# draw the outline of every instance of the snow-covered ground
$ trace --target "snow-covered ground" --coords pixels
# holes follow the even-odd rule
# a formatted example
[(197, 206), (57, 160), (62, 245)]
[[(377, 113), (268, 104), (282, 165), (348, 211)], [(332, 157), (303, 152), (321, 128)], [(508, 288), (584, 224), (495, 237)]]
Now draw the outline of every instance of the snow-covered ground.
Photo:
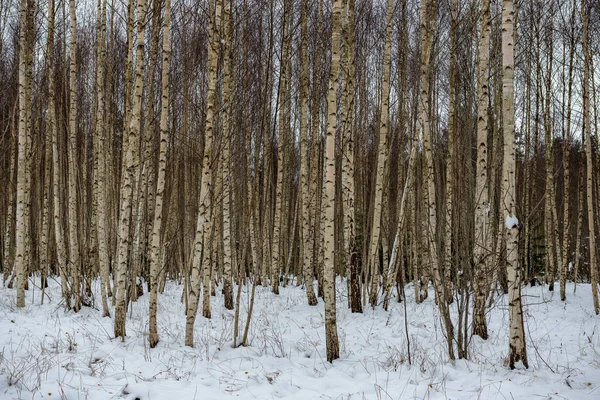
[[(412, 365), (408, 363), (404, 305), (393, 301), (389, 313), (379, 307), (374, 310), (367, 308), (363, 314), (352, 314), (345, 305), (345, 284), (338, 284), (338, 324), (341, 358), (332, 364), (325, 361), (324, 316), (322, 301), (316, 308), (307, 306), (303, 289), (299, 287), (282, 288), (279, 296), (271, 294), (268, 288), (257, 287), (253, 321), (250, 331), (251, 346), (236, 349), (232, 347), (233, 313), (223, 308), (221, 294), (213, 299), (211, 321), (198, 315), (195, 332), (196, 348), (184, 347), (185, 314), (181, 300), (181, 288), (170, 283), (159, 301), (159, 344), (154, 350), (147, 346), (148, 295), (141, 297), (128, 313), (127, 337), (124, 343), (112, 337), (112, 319), (101, 318), (98, 310), (86, 307), (79, 313), (65, 312), (60, 301), (59, 283), (52, 280), (43, 306), (38, 285), (27, 292), (27, 307), (15, 309), (15, 291), (0, 287), (0, 399), (166, 399), (170, 400), (239, 398), (246, 399), (521, 399), (600, 399), (600, 319), (592, 313), (591, 285), (579, 285), (574, 295), (572, 284), (567, 286), (568, 296), (566, 303), (540, 286), (524, 290), (526, 333), (530, 370), (510, 370), (503, 364), (508, 350), (508, 319), (505, 296), (500, 297), (488, 314), (490, 339), (471, 338), (469, 361), (460, 360), (452, 364), (448, 360), (438, 314), (431, 297), (418, 306), (408, 289), (407, 309)], [(248, 297), (244, 287), (240, 330), (245, 322)]]

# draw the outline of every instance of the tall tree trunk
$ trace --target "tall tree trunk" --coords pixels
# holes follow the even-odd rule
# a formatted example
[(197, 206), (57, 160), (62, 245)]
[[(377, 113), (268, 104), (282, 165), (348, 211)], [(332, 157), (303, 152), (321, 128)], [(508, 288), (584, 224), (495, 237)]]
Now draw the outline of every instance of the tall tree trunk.
[(456, 82), (456, 67), (457, 61), (456, 34), (458, 14), (458, 0), (453, 0), (451, 12), (450, 45), (449, 87), (448, 124), (447, 136), (448, 138), (448, 152), (446, 160), (446, 207), (444, 237), (443, 257), (444, 263), (443, 270), (445, 293), (445, 300), (449, 305), (453, 300), (452, 273), (452, 252), (453, 248), (452, 243), (453, 236), (452, 234), (455, 227), (453, 221), (456, 205), (454, 204), (455, 188), (455, 182), (456, 158), (455, 153), (456, 141), (455, 132), (457, 127), (455, 114), (456, 112), (457, 93)]
[(165, 0), (164, 10), (162, 60), (161, 91), (160, 138), (157, 185), (154, 208), (154, 222), (152, 226), (152, 231), (150, 245), (150, 255), (149, 259), (150, 265), (149, 318), (149, 344), (152, 349), (157, 345), (159, 338), (157, 327), (158, 287), (158, 280), (161, 266), (160, 251), (160, 234), (162, 226), (163, 208), (163, 199), (165, 188), (166, 168), (167, 160), (166, 153), (168, 116), (170, 96), (169, 85), (170, 53), (170, 40), (171, 0)]
[(573, 0), (573, 8), (570, 21), (571, 24), (568, 71), (567, 82), (568, 87), (566, 95), (567, 97), (566, 122), (563, 139), (563, 156), (562, 160), (564, 179), (563, 191), (564, 195), (563, 222), (563, 239), (562, 248), (563, 260), (560, 273), (560, 296), (562, 301), (566, 301), (566, 280), (568, 271), (569, 257), (569, 248), (570, 208), (569, 204), (570, 198), (570, 184), (571, 180), (570, 175), (571, 127), (572, 101), (573, 75), (573, 67), (575, 48), (575, 23), (577, 0)]
[(78, 129), (77, 112), (77, 94), (76, 79), (77, 75), (76, 54), (76, 48), (77, 22), (76, 15), (75, 0), (69, 0), (70, 29), (69, 60), (69, 118), (68, 157), (69, 172), (68, 177), (68, 191), (69, 197), (68, 201), (69, 229), (69, 259), (70, 271), (72, 278), (72, 285), (71, 289), (74, 299), (73, 309), (77, 313), (81, 306), (81, 276), (78, 227), (77, 201), (78, 197), (77, 184), (78, 167), (77, 142)]
[(383, 196), (384, 178), (387, 171), (387, 159), (389, 112), (390, 76), (392, 30), (393, 13), (392, 0), (387, 0), (386, 13), (387, 17), (383, 71), (382, 97), (381, 100), (381, 113), (379, 131), (379, 138), (377, 164), (375, 166), (376, 175), (375, 192), (375, 197), (373, 205), (373, 213), (370, 240), (369, 259), (369, 267), (371, 271), (371, 288), (369, 301), (372, 307), (377, 306), (377, 299), (379, 276), (379, 250), (381, 234), (381, 227)]
[(354, 77), (355, 73), (354, 58), (355, 0), (346, 0), (344, 7), (346, 14), (343, 25), (343, 30), (345, 45), (345, 52), (343, 62), (344, 79), (345, 83), (343, 95), (343, 102), (341, 119), (343, 148), (342, 165), (343, 205), (344, 217), (344, 245), (346, 268), (346, 277), (348, 281), (348, 292), (349, 304), (352, 312), (362, 312), (362, 306), (360, 295), (358, 256), (358, 250), (356, 238), (355, 204), (354, 133), (354, 102), (355, 96)]
[(553, 292), (554, 288), (555, 273), (557, 265), (562, 265), (561, 248), (557, 246), (559, 239), (557, 230), (558, 226), (555, 197), (554, 184), (554, 162), (553, 129), (551, 112), (552, 96), (553, 34), (553, 25), (552, 20), (554, 12), (553, 1), (550, 7), (549, 19), (550, 17), (549, 32), (547, 37), (548, 45), (546, 51), (548, 54), (548, 68), (545, 81), (545, 106), (543, 114), (544, 118), (545, 146), (546, 183), (545, 204), (545, 224), (546, 258), (549, 269), (548, 278), (549, 290)]
[[(52, 125), (55, 124), (55, 115), (52, 109), (47, 111), (46, 118), (46, 126), (50, 128), (46, 130), (45, 139), (44, 175), (42, 191), (42, 198), (40, 244), (39, 249), (40, 257), (42, 296), (41, 302), (44, 303), (44, 293), (47, 283), (47, 277), (50, 272), (50, 264), (52, 257), (49, 253), (49, 241), (51, 237), (50, 227), (51, 207), (50, 189), (51, 179), (52, 151)], [(54, 25), (55, 15), (54, 11), (55, 5), (53, 0), (49, 0), (48, 5), (48, 25), (47, 48), (46, 50), (47, 60), (53, 62), (53, 53), (51, 57), (50, 55), (54, 50)], [(48, 75), (48, 83), (53, 79), (53, 75)], [(48, 61), (46, 67), (48, 72), (51, 70)]]
[(509, 331), (510, 343), (509, 364), (512, 370), (520, 361), (527, 369), (528, 365), (525, 340), (521, 298), (521, 269), (519, 264), (518, 243), (519, 225), (516, 217), (515, 156), (514, 105), (514, 11), (513, 0), (503, 0), (502, 7), (502, 55), (503, 77), (502, 75), (504, 156), (502, 172), (502, 182), (501, 203), (505, 217), (505, 230), (507, 270), (509, 305), (509, 319), (510, 327)]
[(475, 202), (476, 206), (475, 212), (474, 257), (473, 264), (475, 268), (474, 277), (475, 297), (473, 315), (473, 334), (487, 340), (488, 335), (485, 315), (485, 305), (489, 287), (487, 283), (488, 259), (491, 255), (492, 248), (491, 233), (489, 219), (491, 209), (488, 197), (488, 187), (487, 176), (488, 158), (487, 139), (488, 135), (489, 73), (489, 46), (491, 31), (490, 6), (490, 0), (483, 0), (481, 34), (479, 53), (478, 78), (478, 95), (477, 160)]
[(433, 152), (433, 136), (431, 127), (430, 108), (430, 87), (434, 23), (437, 10), (437, 0), (421, 0), (421, 84), (420, 115), (425, 163), (423, 173), (424, 181), (424, 197), (426, 209), (425, 230), (428, 258), (436, 292), (436, 300), (440, 310), (445, 330), (449, 356), (451, 360), (455, 359), (453, 344), (454, 340), (453, 326), (451, 321), (447, 303), (446, 287), (442, 280), (442, 275), (440, 269), (440, 261), (438, 245), (436, 237), (437, 227), (437, 208)]
[[(398, 203), (396, 234), (392, 245), (391, 254), (387, 267), (387, 271), (385, 284), (384, 309), (388, 310), (389, 302), (393, 288), (397, 281), (398, 268), (396, 267), (403, 244), (403, 238), (410, 229), (407, 229), (410, 210), (410, 198), (415, 178), (416, 170), (415, 171), (418, 147), (418, 136), (413, 135), (409, 156), (408, 167), (406, 171), (406, 179), (402, 189), (402, 194)], [(399, 29), (398, 36), (399, 34), (398, 42), (405, 46), (402, 51), (399, 51), (398, 66), (398, 73), (400, 90), (398, 106), (399, 126), (401, 132), (405, 130), (404, 125), (408, 116), (406, 112), (408, 100), (407, 96), (408, 88), (407, 80), (408, 68), (408, 28)], [(401, 25), (406, 27), (408, 23), (407, 19), (406, 0), (402, 0), (402, 16)], [(402, 282), (404, 272), (400, 271)], [(409, 211), (406, 210), (408, 205)], [(408, 133), (406, 137), (408, 140)]]
[(584, 64), (583, 89), (583, 119), (585, 135), (587, 171), (587, 207), (589, 231), (590, 273), (592, 288), (593, 303), (594, 311), (597, 316), (600, 312), (600, 306), (598, 298), (598, 289), (596, 243), (595, 224), (593, 194), (593, 168), (591, 132), (590, 103), (590, 72), (592, 60), (588, 46), (588, 36), (589, 22), (588, 18), (589, 12), (589, 5), (587, 0), (582, 0), (583, 40)]
[(223, 169), (222, 198), (223, 228), (223, 249), (224, 307), (230, 310), (233, 309), (232, 272), (231, 218), (230, 212), (231, 202), (231, 188), (232, 184), (231, 167), (231, 138), (233, 130), (231, 130), (232, 112), (232, 98), (230, 86), (230, 81), (233, 77), (233, 12), (231, 0), (227, 0), (227, 5), (225, 8), (224, 18), (226, 25), (226, 33), (224, 42), (225, 62), (223, 76), (223, 98), (224, 104), (222, 108), (222, 165)]
[(135, 79), (130, 124), (127, 132), (128, 140), (124, 167), (124, 175), (121, 185), (120, 194), (119, 243), (116, 279), (117, 289), (114, 328), (115, 337), (120, 337), (124, 340), (126, 333), (125, 317), (126, 311), (126, 277), (130, 259), (128, 255), (130, 236), (133, 195), (133, 190), (139, 167), (139, 143), (142, 97), (144, 78), (145, 20), (146, 14), (146, 0), (138, 0), (137, 9), (137, 36)]
[(298, 186), (299, 192), (300, 209), (302, 213), (302, 223), (300, 226), (300, 266), (303, 272), (308, 304), (311, 306), (317, 305), (317, 299), (315, 294), (313, 281), (314, 275), (312, 255), (312, 249), (310, 245), (309, 237), (311, 237), (311, 224), (310, 222), (311, 200), (314, 196), (310, 192), (310, 183), (308, 175), (310, 162), (308, 150), (308, 91), (309, 85), (308, 34), (308, 0), (303, 0), (302, 4), (301, 27), (301, 55), (300, 112), (300, 181)]
[(15, 191), (16, 183), (15, 170), (17, 169), (18, 155), (18, 145), (19, 141), (17, 128), (15, 129), (16, 112), (20, 111), (18, 97), (14, 105), (11, 117), (10, 116), (11, 124), (10, 130), (13, 137), (11, 141), (10, 160), (10, 167), (8, 183), (9, 191), (8, 189), (7, 202), (8, 204), (5, 225), (4, 239), (3, 266), (4, 270), (3, 277), (3, 283), (12, 278), (11, 274), (14, 272), (14, 262), (16, 246), (15, 243), (15, 223), (16, 195)]
[(103, 308), (103, 316), (109, 317), (110, 313), (108, 305), (108, 288), (110, 284), (110, 275), (108, 245), (108, 237), (107, 216), (108, 212), (106, 176), (108, 156), (108, 146), (106, 146), (106, 134), (104, 117), (105, 109), (104, 103), (105, 99), (104, 82), (104, 66), (106, 50), (106, 0), (98, 0), (98, 12), (97, 67), (96, 83), (97, 87), (97, 101), (95, 139), (94, 147), (95, 153), (94, 167), (95, 171), (94, 190), (94, 198), (97, 203), (97, 220), (98, 260), (100, 272), (101, 284), (100, 294)]
[(339, 82), (340, 48), (340, 34), (341, 0), (334, 0), (333, 4), (332, 25), (332, 34), (331, 67), (329, 77), (328, 93), (327, 98), (328, 103), (327, 112), (327, 129), (325, 149), (325, 169), (323, 183), (323, 200), (325, 208), (324, 215), (324, 256), (323, 286), (325, 309), (325, 320), (327, 361), (332, 362), (339, 357), (339, 347), (336, 316), (336, 302), (334, 256), (334, 223), (335, 179), (335, 140), (337, 124), (337, 118), (336, 95)]
[[(61, 213), (62, 203), (60, 194), (61, 182), (61, 169), (59, 154), (59, 138), (55, 97), (54, 60), (54, 51), (48, 51), (48, 133), (52, 138), (52, 165), (53, 175), (52, 179), (53, 207), (53, 220), (57, 259), (57, 267), (59, 271), (61, 282), (61, 292), (67, 309), (71, 307), (67, 269), (67, 246), (65, 239), (63, 219)], [(48, 47), (53, 49), (54, 45), (55, 16), (54, 7), (54, 0), (51, 0), (48, 26)]]
[(25, 307), (25, 289), (30, 261), (26, 249), (29, 239), (30, 193), (30, 182), (29, 169), (25, 166), (28, 162), (29, 148), (28, 115), (27, 111), (30, 107), (27, 80), (27, 71), (32, 66), (28, 64), (27, 45), (27, 35), (29, 30), (34, 28), (28, 26), (28, 0), (21, 0), (19, 18), (20, 23), (19, 38), (19, 64), (18, 71), (19, 93), (18, 152), (17, 175), (16, 218), (16, 252), (15, 265), (17, 285), (16, 307)]
[(289, 0), (284, 0), (282, 44), (282, 50), (280, 62), (280, 75), (278, 95), (278, 123), (279, 121), (277, 148), (277, 178), (275, 192), (275, 210), (273, 226), (273, 235), (271, 243), (271, 284), (273, 293), (279, 294), (279, 281), (281, 266), (281, 250), (282, 236), (284, 199), (285, 161), (284, 155), (288, 145), (287, 130), (287, 116), (284, 110), (285, 104), (287, 100), (287, 71), (290, 37), (288, 28), (290, 15), (289, 8)]
[(213, 135), (215, 124), (215, 115), (214, 106), (216, 94), (218, 49), (218, 29), (221, 23), (222, 0), (216, 0), (214, 15), (210, 16), (208, 47), (208, 94), (205, 139), (202, 166), (202, 179), (200, 193), (200, 201), (193, 250), (193, 256), (189, 289), (189, 298), (186, 319), (186, 330), (185, 345), (194, 347), (194, 324), (198, 307), (200, 290), (203, 285), (203, 316), (210, 319), (210, 266), (209, 259), (210, 224), (208, 220), (211, 214), (211, 206), (212, 162), (214, 158), (211, 151), (213, 144)]

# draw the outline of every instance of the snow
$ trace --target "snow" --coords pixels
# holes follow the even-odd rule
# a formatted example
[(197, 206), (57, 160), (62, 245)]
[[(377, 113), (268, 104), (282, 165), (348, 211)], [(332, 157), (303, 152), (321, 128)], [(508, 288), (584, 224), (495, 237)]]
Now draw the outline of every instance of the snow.
[(516, 226), (518, 227), (519, 223), (519, 222), (516, 216), (512, 215), (507, 215), (505, 221), (506, 230), (507, 229), (511, 229)]
[[(236, 398), (243, 399), (402, 399), (417, 398), (440, 399), (529, 399), (533, 398), (600, 399), (600, 329), (598, 316), (593, 315), (590, 284), (579, 284), (575, 295), (571, 282), (567, 286), (567, 302), (561, 302), (558, 295), (540, 286), (523, 289), (524, 312), (530, 369), (509, 370), (505, 363), (508, 350), (508, 316), (505, 296), (498, 296), (488, 315), (490, 337), (486, 342), (474, 336), (469, 345), (470, 361), (449, 362), (433, 294), (421, 305), (415, 303), (413, 286), (407, 287), (407, 312), (412, 366), (408, 361), (404, 305), (393, 301), (389, 313), (378, 307), (374, 310), (366, 306), (364, 314), (352, 314), (346, 306), (345, 282), (338, 281), (338, 324), (341, 358), (330, 365), (325, 358), (323, 302), (316, 307), (307, 306), (303, 287), (288, 286), (277, 297), (266, 288), (258, 287), (250, 335), (251, 346), (236, 349), (232, 347), (233, 313), (223, 307), (221, 294), (212, 299), (213, 318), (208, 320), (199, 315), (195, 327), (195, 348), (184, 347), (185, 319), (180, 287), (168, 282), (165, 294), (159, 297), (159, 332), (161, 341), (154, 350), (147, 346), (148, 296), (144, 295), (128, 311), (126, 342), (112, 338), (112, 319), (102, 317), (98, 310), (84, 307), (79, 314), (64, 311), (58, 281), (51, 279), (44, 305), (40, 305), (39, 279), (36, 286), (30, 284), (25, 309), (15, 308), (15, 291), (0, 287), (0, 399), (210, 399)], [(248, 294), (244, 286), (241, 321), (245, 322)]]

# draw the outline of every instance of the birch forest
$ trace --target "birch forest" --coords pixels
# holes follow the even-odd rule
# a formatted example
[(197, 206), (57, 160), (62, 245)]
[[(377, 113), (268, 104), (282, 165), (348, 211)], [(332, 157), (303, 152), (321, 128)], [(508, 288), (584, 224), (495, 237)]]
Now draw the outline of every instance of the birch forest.
[[(505, 319), (504, 369), (527, 370), (540, 355), (530, 336), (522, 291), (534, 287), (560, 301), (551, 307), (574, 304), (597, 325), (599, 320), (597, 231), (600, 227), (600, 2), (591, 0), (0, 0), (0, 272), (12, 313), (52, 302), (54, 314), (77, 316), (90, 312), (108, 328), (106, 335), (115, 343), (125, 343), (142, 334), (149, 353), (168, 343), (201, 352), (204, 345), (199, 327), (225, 312), (233, 317), (225, 330), (233, 349), (254, 346), (259, 291), (277, 299), (289, 290), (300, 290), (309, 313), (321, 306), (323, 359), (331, 364), (353, 352), (345, 343), (350, 332), (340, 333), (340, 312), (370, 324), (368, 315), (402, 313), (403, 321), (422, 306), (440, 332), (445, 361), (472, 360), (473, 344), (488, 341), (491, 324)], [(166, 316), (182, 327), (177, 341), (160, 330)], [(182, 306), (176, 313), (160, 303), (171, 289)], [(130, 313), (143, 300), (144, 312), (134, 325)], [(396, 330), (409, 342), (409, 323)], [(591, 296), (580, 298), (578, 289), (591, 291)], [(501, 299), (507, 303), (500, 311), (493, 311)]]

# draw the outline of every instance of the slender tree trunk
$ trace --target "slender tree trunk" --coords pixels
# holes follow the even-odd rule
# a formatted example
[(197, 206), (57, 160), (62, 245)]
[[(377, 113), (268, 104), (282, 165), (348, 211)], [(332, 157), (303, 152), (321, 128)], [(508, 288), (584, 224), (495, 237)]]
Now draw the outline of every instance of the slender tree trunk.
[(78, 163), (77, 150), (77, 130), (78, 126), (77, 119), (77, 97), (76, 76), (77, 72), (76, 57), (76, 43), (77, 27), (75, 0), (69, 0), (70, 29), (69, 62), (69, 117), (68, 160), (69, 169), (68, 180), (68, 191), (69, 197), (68, 201), (69, 229), (69, 257), (70, 271), (72, 278), (72, 285), (71, 289), (74, 299), (73, 309), (77, 313), (81, 306), (81, 280), (78, 226), (77, 201), (78, 196), (77, 187), (77, 170)]
[(525, 340), (521, 298), (521, 271), (519, 263), (518, 244), (519, 225), (516, 217), (515, 156), (514, 105), (514, 9), (513, 0), (503, 0), (502, 7), (502, 26), (503, 106), (504, 150), (504, 159), (502, 171), (502, 199), (501, 203), (505, 217), (505, 230), (509, 307), (509, 316), (510, 328), (509, 332), (510, 342), (509, 364), (512, 370), (519, 361), (527, 368), (528, 364)]
[[(547, 229), (545, 230), (546, 250), (546, 258), (549, 269), (548, 274), (549, 291), (554, 291), (554, 285), (556, 265), (562, 265), (561, 248), (557, 246), (559, 239), (557, 230), (558, 224), (555, 201), (554, 180), (554, 162), (553, 129), (551, 115), (552, 91), (553, 39), (553, 24), (551, 20), (549, 28), (547, 54), (548, 52), (548, 68), (545, 82), (546, 90), (544, 114), (545, 150), (546, 182), (545, 205), (545, 222)], [(553, 3), (551, 3), (549, 19), (552, 18), (554, 10)]]
[[(573, 277), (574, 286), (573, 293), (576, 293), (578, 274), (581, 258), (582, 231), (583, 223), (584, 205), (583, 201), (584, 197), (583, 192), (583, 177), (580, 176), (578, 184), (578, 213), (576, 234), (575, 255), (575, 266), (574, 270)], [(584, 139), (584, 146), (585, 144), (585, 134), (582, 139)], [(584, 156), (581, 154), (581, 158)]]
[(288, 144), (287, 131), (287, 116), (284, 110), (285, 104), (287, 97), (287, 71), (289, 47), (288, 18), (290, 18), (289, 7), (289, 0), (284, 0), (283, 30), (282, 37), (282, 53), (280, 64), (280, 74), (278, 98), (278, 123), (279, 121), (277, 148), (277, 177), (275, 193), (275, 210), (273, 228), (273, 235), (271, 245), (271, 284), (273, 293), (279, 294), (279, 281), (281, 266), (281, 249), (282, 237), (284, 198), (283, 200), (284, 193), (285, 161), (284, 156)]
[(455, 132), (457, 127), (456, 120), (456, 68), (457, 61), (456, 34), (458, 14), (458, 0), (453, 0), (451, 12), (450, 47), (449, 88), (448, 123), (448, 152), (446, 162), (446, 206), (443, 255), (444, 263), (444, 267), (443, 271), (445, 291), (445, 300), (449, 305), (453, 300), (452, 273), (452, 247), (453, 232), (455, 225), (452, 221), (456, 206), (454, 203), (455, 184), (454, 180), (456, 165), (456, 160), (455, 151), (456, 143)]
[(446, 287), (442, 280), (442, 275), (440, 269), (440, 260), (436, 236), (437, 228), (437, 208), (433, 153), (433, 139), (430, 116), (430, 86), (433, 36), (435, 16), (437, 11), (437, 0), (421, 0), (421, 33), (422, 37), (421, 54), (421, 84), (420, 115), (425, 162), (423, 176), (425, 181), (424, 196), (427, 215), (425, 222), (425, 234), (427, 246), (428, 259), (433, 277), (436, 294), (436, 300), (439, 307), (446, 332), (446, 337), (450, 359), (455, 359), (453, 344), (454, 340), (454, 334), (446, 299)]
[[(402, 191), (401, 197), (398, 203), (397, 222), (396, 232), (392, 247), (390, 259), (387, 268), (385, 293), (384, 302), (384, 309), (387, 310), (389, 305), (389, 301), (393, 287), (397, 281), (398, 268), (396, 268), (397, 260), (402, 249), (403, 243), (403, 238), (410, 229), (407, 229), (410, 212), (410, 198), (416, 176), (416, 165), (417, 153), (419, 145), (417, 135), (413, 135), (405, 181)], [(408, 56), (407, 47), (402, 50), (402, 56), (399, 55), (399, 85), (401, 88), (398, 108), (399, 124), (404, 124), (406, 119), (405, 102), (408, 102), (407, 94), (408, 88), (407, 82)], [(398, 42), (408, 47), (408, 28), (400, 29)], [(407, 19), (406, 0), (402, 0), (402, 25), (407, 26)], [(404, 272), (400, 271), (402, 282)], [(400, 130), (404, 129), (401, 125)], [(407, 205), (409, 209), (407, 212)]]
[[(53, 110), (48, 110), (46, 117), (46, 126), (50, 128), (46, 130), (45, 141), (44, 172), (43, 188), (41, 188), (42, 194), (41, 225), (39, 253), (40, 253), (42, 296), (41, 302), (44, 303), (44, 295), (47, 282), (47, 277), (50, 272), (50, 263), (52, 258), (49, 252), (49, 242), (51, 235), (50, 229), (51, 207), (50, 191), (51, 187), (52, 143), (52, 130), (55, 129), (55, 115)], [(53, 0), (49, 0), (48, 5), (48, 30), (46, 54), (48, 58), (46, 59), (47, 72), (50, 72), (50, 62), (53, 62), (53, 58), (54, 44), (54, 35), (55, 5)], [(53, 75), (48, 75), (48, 83), (53, 79)]]
[(387, 22), (386, 27), (383, 77), (379, 134), (378, 155), (375, 167), (376, 172), (375, 197), (373, 205), (373, 213), (370, 239), (369, 262), (371, 273), (371, 278), (370, 305), (374, 308), (377, 304), (377, 299), (379, 276), (379, 250), (381, 234), (381, 227), (383, 196), (384, 180), (388, 164), (387, 159), (389, 112), (390, 76), (392, 29), (393, 12), (392, 0), (387, 0)]
[(15, 128), (16, 112), (20, 111), (18, 97), (14, 105), (11, 117), (10, 116), (11, 124), (10, 130), (13, 137), (11, 141), (10, 161), (10, 169), (9, 173), (7, 202), (8, 204), (5, 224), (6, 224), (4, 235), (4, 249), (3, 269), (4, 267), (3, 280), (4, 284), (9, 278), (12, 280), (11, 274), (14, 272), (15, 242), (15, 224), (16, 194), (14, 188), (17, 186), (16, 183), (15, 171), (17, 167), (18, 157), (18, 133)]
[(475, 232), (474, 257), (473, 264), (475, 268), (474, 277), (475, 297), (473, 315), (473, 334), (477, 335), (484, 339), (488, 338), (487, 326), (485, 316), (485, 308), (489, 285), (487, 284), (488, 260), (491, 254), (491, 233), (489, 219), (491, 209), (488, 194), (487, 170), (488, 164), (487, 135), (488, 121), (489, 85), (489, 44), (491, 32), (490, 7), (490, 0), (483, 0), (481, 34), (479, 53), (478, 78), (478, 95), (477, 156), (476, 189), (475, 194)]
[(25, 289), (29, 265), (29, 259), (26, 252), (26, 247), (29, 240), (30, 190), (30, 179), (26, 165), (28, 161), (29, 146), (27, 112), (30, 106), (28, 100), (30, 96), (27, 92), (28, 88), (26, 83), (27, 77), (27, 71), (30, 66), (27, 61), (27, 35), (29, 28), (27, 24), (28, 4), (27, 0), (21, 0), (19, 18), (20, 23), (19, 38), (19, 64), (18, 71), (19, 93), (18, 152), (17, 175), (16, 218), (16, 251), (15, 266), (17, 282), (17, 290), (16, 307), (25, 307)]
[[(55, 101), (54, 57), (54, 51), (48, 51), (48, 129), (52, 139), (52, 165), (53, 175), (52, 179), (53, 207), (53, 220), (57, 259), (57, 266), (60, 275), (62, 296), (65, 301), (66, 309), (70, 309), (71, 304), (70, 298), (67, 269), (67, 246), (65, 239), (61, 214), (62, 203), (60, 194), (61, 182), (60, 178), (62, 169), (60, 164), (59, 153), (59, 143), (57, 117)], [(49, 9), (54, 12), (49, 13), (48, 34), (48, 47), (54, 47), (55, 14), (54, 9), (54, 4), (49, 3)]]
[(337, 122), (336, 94), (339, 82), (340, 48), (340, 34), (341, 0), (334, 0), (333, 4), (332, 25), (332, 33), (331, 68), (329, 78), (328, 93), (327, 97), (328, 105), (327, 131), (325, 149), (325, 173), (323, 181), (323, 200), (325, 209), (324, 214), (325, 218), (324, 223), (324, 245), (325, 259), (323, 275), (323, 287), (325, 307), (325, 321), (326, 339), (327, 361), (332, 362), (339, 357), (339, 346), (337, 330), (336, 311), (335, 275), (334, 264), (334, 205), (335, 183), (335, 141)]
[(596, 253), (596, 243), (595, 224), (593, 194), (593, 165), (592, 152), (591, 129), (590, 106), (590, 72), (592, 60), (588, 46), (588, 33), (589, 23), (588, 18), (589, 6), (587, 0), (582, 0), (583, 40), (584, 64), (583, 89), (583, 119), (585, 135), (587, 171), (587, 207), (589, 230), (590, 276), (591, 280), (594, 312), (597, 316), (600, 312), (600, 306), (598, 298), (597, 258)]
[(106, 183), (107, 157), (108, 146), (106, 146), (106, 135), (104, 118), (105, 108), (104, 103), (105, 99), (104, 82), (104, 64), (106, 49), (105, 45), (106, 31), (106, 0), (98, 0), (98, 14), (97, 73), (96, 81), (97, 89), (97, 104), (95, 137), (96, 139), (94, 147), (95, 153), (95, 164), (94, 197), (97, 202), (97, 222), (98, 258), (101, 282), (101, 289), (100, 293), (102, 304), (104, 317), (110, 317), (110, 312), (108, 306), (108, 287), (110, 284), (110, 276), (108, 246), (108, 236), (107, 217), (108, 209), (107, 204)]
[(355, 0), (347, 0), (347, 4), (343, 5), (346, 11), (346, 18), (344, 18), (344, 38), (346, 45), (343, 63), (343, 68), (345, 79), (344, 93), (343, 97), (344, 101), (341, 121), (343, 132), (342, 181), (344, 193), (343, 197), (344, 223), (344, 248), (346, 256), (346, 276), (348, 280), (348, 297), (352, 312), (362, 312), (362, 304), (360, 298), (358, 255), (358, 246), (356, 238), (355, 203), (355, 167), (354, 154), (355, 150), (354, 141), (354, 105), (355, 93), (354, 77), (355, 73), (354, 58)]
[(124, 340), (126, 333), (125, 317), (126, 311), (126, 277), (130, 258), (128, 254), (129, 247), (133, 198), (133, 190), (139, 167), (139, 141), (143, 83), (144, 77), (145, 22), (146, 12), (146, 0), (138, 0), (137, 9), (137, 16), (138, 20), (137, 31), (136, 60), (135, 79), (133, 97), (133, 102), (131, 110), (131, 119), (127, 133), (128, 139), (127, 153), (125, 158), (124, 175), (121, 185), (119, 229), (119, 237), (117, 275), (116, 279), (117, 289), (114, 328), (115, 337), (120, 337)]
[(232, 184), (231, 167), (231, 141), (232, 131), (230, 128), (232, 118), (232, 98), (230, 86), (230, 81), (233, 77), (233, 12), (231, 0), (226, 0), (227, 4), (224, 15), (226, 26), (226, 33), (224, 42), (225, 62), (223, 77), (223, 100), (225, 104), (222, 108), (222, 164), (223, 168), (222, 173), (223, 177), (222, 190), (223, 236), (223, 250), (224, 306), (229, 310), (233, 309), (232, 272), (231, 218), (230, 212), (231, 202), (231, 188)]
[(194, 243), (186, 322), (186, 332), (185, 345), (194, 347), (194, 324), (198, 308), (201, 285), (203, 286), (203, 316), (210, 319), (210, 269), (209, 256), (210, 224), (208, 220), (211, 214), (211, 197), (212, 171), (211, 165), (213, 157), (211, 153), (215, 123), (215, 113), (214, 108), (217, 77), (218, 45), (218, 31), (221, 21), (222, 0), (216, 0), (214, 14), (210, 18), (208, 46), (208, 96), (204, 152), (202, 164), (202, 180), (200, 192), (200, 207), (198, 213)]
[(170, 55), (170, 40), (171, 0), (165, 0), (164, 10), (163, 33), (161, 90), (160, 139), (157, 183), (154, 210), (154, 222), (152, 226), (152, 231), (150, 245), (150, 265), (149, 322), (149, 344), (152, 349), (157, 345), (159, 338), (157, 327), (158, 287), (158, 280), (161, 266), (160, 251), (161, 239), (160, 234), (162, 226), (163, 208), (163, 199), (165, 188), (167, 156), (166, 153), (168, 116), (170, 96), (169, 85)]
[(567, 79), (568, 85), (567, 94), (566, 125), (563, 138), (563, 157), (562, 161), (564, 174), (564, 187), (563, 191), (564, 195), (563, 222), (563, 241), (562, 246), (563, 260), (560, 273), (560, 294), (562, 302), (566, 300), (566, 280), (568, 271), (569, 257), (569, 250), (570, 206), (570, 184), (571, 180), (570, 175), (571, 127), (572, 101), (573, 75), (573, 67), (575, 48), (575, 21), (577, 0), (573, 0), (573, 8), (570, 21), (571, 25), (570, 38), (569, 56), (568, 75)]
[(312, 197), (310, 191), (310, 183), (308, 175), (310, 162), (308, 150), (308, 89), (309, 85), (308, 36), (308, 0), (303, 0), (302, 5), (301, 28), (301, 72), (300, 95), (300, 156), (301, 160), (300, 181), (298, 186), (300, 193), (299, 192), (300, 209), (302, 213), (302, 223), (300, 227), (300, 261), (304, 279), (308, 303), (311, 307), (317, 305), (317, 299), (315, 294), (313, 281), (314, 273), (312, 266), (312, 249), (310, 245), (309, 237), (311, 237), (311, 225), (310, 221), (311, 201)]

